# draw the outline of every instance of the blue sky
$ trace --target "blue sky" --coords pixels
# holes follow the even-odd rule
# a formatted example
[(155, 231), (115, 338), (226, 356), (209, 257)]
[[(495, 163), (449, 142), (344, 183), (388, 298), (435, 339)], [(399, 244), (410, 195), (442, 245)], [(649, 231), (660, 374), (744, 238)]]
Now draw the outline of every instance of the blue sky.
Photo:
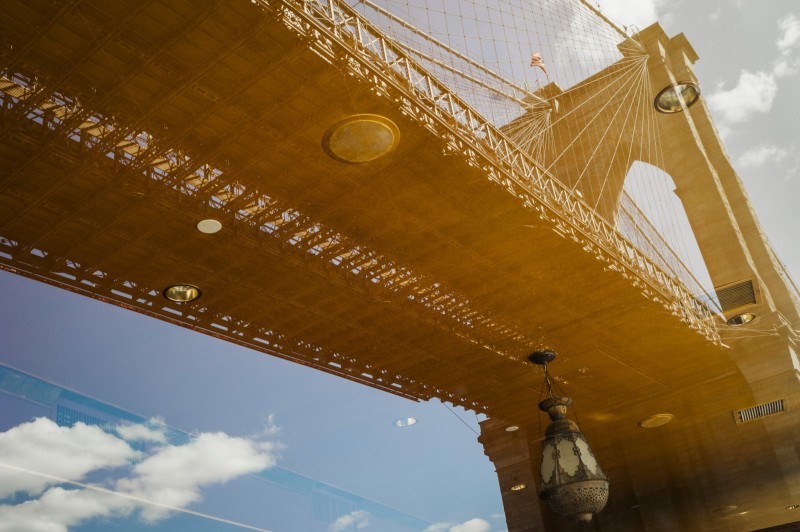
[[(5, 272), (0, 274), (3, 297), (0, 307), (0, 362), (146, 417), (160, 416), (167, 424), (188, 432), (207, 433), (222, 432), (235, 437), (275, 442), (274, 458), (281, 467), (396, 508), (430, 522), (461, 522), (483, 514), (487, 520), (502, 510), (493, 470), (473, 432), (439, 402), (416, 403), (294, 364), (260, 354)], [(310, 501), (249, 477), (210, 490), (195, 509), (271, 530), (325, 530), (329, 525), (311, 520)], [(4, 428), (36, 415), (36, 408), (4, 395)], [(416, 417), (419, 423), (405, 428), (394, 427), (395, 418)], [(458, 414), (477, 430), (476, 416), (459, 409)], [(376, 530), (391, 530), (384, 521)], [(214, 524), (211, 529), (235, 528)], [(265, 428), (277, 427), (264, 436)], [(181, 516), (194, 522), (199, 517)]]
[[(484, 455), (474, 433), (440, 402), (416, 403), (0, 271), (0, 363), (147, 418), (158, 418), (168, 425), (209, 439), (223, 432), (240, 451), (239, 456), (253, 460), (237, 469), (199, 480), (186, 489), (197, 488), (192, 510), (273, 531), (332, 530), (339, 526), (313, 518), (312, 500), (249, 475), (263, 464), (276, 463), (279, 467), (398, 509), (431, 523), (449, 523), (430, 530), (503, 531), (502, 504), (491, 462)], [(794, 98), (800, 93), (800, 9), (793, 0), (769, 2), (605, 1), (602, 4), (615, 20), (644, 26), (657, 15), (669, 34), (684, 31), (701, 57), (695, 67), (708, 103), (765, 230), (795, 278), (800, 276), (800, 246), (795, 245), (800, 226), (796, 203), (800, 197), (800, 112)], [(64, 435), (65, 441), (86, 436), (106, 461), (99, 460), (81, 477), (85, 482), (149, 496), (159, 492), (137, 466), (157, 456), (166, 456), (167, 443), (158, 443), (158, 419), (148, 426), (154, 445), (148, 452), (134, 456), (124, 449), (137, 442), (119, 434)], [(78, 521), (69, 530), (234, 530), (238, 527), (195, 515), (156, 516), (155, 524), (144, 524), (141, 510), (146, 504), (116, 507), (120, 517)], [(21, 399), (0, 394), (0, 449), (19, 449), (20, 441), (7, 437), (13, 426), (57, 435), (56, 428), (30, 419), (47, 414), (44, 408)], [(365, 514), (354, 514), (340, 523), (342, 530), (406, 530)], [(55, 481), (28, 488), (27, 494), (6, 500), (6, 506), (40, 497)], [(467, 424), (477, 431), (476, 415), (462, 410), (455, 411)], [(395, 418), (417, 417), (415, 426), (395, 428)], [(109, 448), (121, 453), (112, 460)]]

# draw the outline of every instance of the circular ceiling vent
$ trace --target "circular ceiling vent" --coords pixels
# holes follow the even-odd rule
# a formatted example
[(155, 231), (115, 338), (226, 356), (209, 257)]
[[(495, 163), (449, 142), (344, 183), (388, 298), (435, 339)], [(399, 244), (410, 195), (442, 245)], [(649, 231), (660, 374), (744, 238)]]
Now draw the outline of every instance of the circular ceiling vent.
[(660, 413), (651, 416), (638, 423), (639, 427), (644, 428), (653, 428), (661, 426), (666, 424), (670, 422), (674, 419), (674, 415), (669, 413)]
[(196, 227), (199, 232), (206, 234), (214, 234), (218, 232), (222, 229), (222, 224), (218, 220), (212, 219), (205, 219), (197, 222)]
[(380, 115), (366, 114), (361, 114), (349, 117), (333, 125), (323, 136), (322, 144), (323, 148), (328, 155), (337, 160), (350, 163), (366, 163), (377, 159), (393, 151), (399, 142), (400, 134), (399, 128), (389, 119)]

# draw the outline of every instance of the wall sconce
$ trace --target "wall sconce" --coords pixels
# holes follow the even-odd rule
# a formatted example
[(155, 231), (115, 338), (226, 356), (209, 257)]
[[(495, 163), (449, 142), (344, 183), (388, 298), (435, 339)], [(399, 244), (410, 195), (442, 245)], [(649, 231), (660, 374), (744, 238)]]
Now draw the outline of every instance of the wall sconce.
[(546, 429), (542, 447), (542, 455), (540, 497), (554, 513), (573, 519), (578, 524), (588, 524), (592, 519), (594, 514), (599, 513), (607, 503), (609, 491), (609, 483), (591, 451), (584, 435), (573, 421), (566, 419), (567, 407), (573, 403), (570, 397), (554, 397), (547, 364), (555, 359), (556, 353), (551, 350), (541, 350), (530, 355), (529, 360), (534, 363), (543, 366), (548, 397), (539, 403), (539, 409), (548, 413), (551, 422)]

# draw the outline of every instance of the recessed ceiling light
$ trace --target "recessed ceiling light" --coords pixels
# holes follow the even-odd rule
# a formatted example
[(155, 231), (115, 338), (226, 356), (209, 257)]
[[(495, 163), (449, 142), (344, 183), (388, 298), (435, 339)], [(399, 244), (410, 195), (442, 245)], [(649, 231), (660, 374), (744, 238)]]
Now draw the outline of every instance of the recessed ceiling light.
[(200, 297), (202, 293), (199, 288), (193, 285), (185, 284), (177, 284), (167, 287), (163, 292), (164, 297), (172, 301), (181, 303), (194, 301)]
[(394, 421), (394, 425), (397, 427), (404, 427), (413, 425), (417, 423), (417, 419), (412, 417), (409, 417), (405, 418), (401, 418)]
[(660, 413), (649, 417), (639, 422), (638, 426), (642, 428), (653, 428), (658, 427), (664, 425), (668, 423), (674, 419), (674, 415), (667, 413)]
[(213, 234), (218, 232), (222, 229), (222, 224), (218, 221), (214, 219), (205, 219), (200, 221), (196, 225), (197, 229), (202, 233), (207, 234)]
[(740, 326), (752, 322), (756, 317), (756, 313), (742, 313), (731, 318), (727, 320), (727, 324), (733, 326)]
[(513, 491), (519, 491), (524, 489), (527, 487), (526, 484), (522, 483), (514, 485), (510, 489)]
[(786, 507), (786, 510), (793, 510), (798, 509), (800, 508), (800, 504), (794, 504)]
[(505, 428), (507, 429), (504, 429), (508, 432), (514, 432), (518, 430), (519, 428), (520, 427), (515, 425), (511, 425)]
[(700, 90), (696, 83), (683, 81), (666, 87), (659, 92), (654, 101), (654, 104), (657, 111), (668, 114), (681, 112), (684, 108), (688, 108), (699, 100), (700, 94)]
[(389, 119), (380, 115), (362, 114), (349, 117), (333, 125), (323, 136), (322, 145), (327, 154), (333, 158), (343, 162), (356, 163), (365, 163), (379, 158), (391, 152), (397, 146), (400, 136), (399, 128)]

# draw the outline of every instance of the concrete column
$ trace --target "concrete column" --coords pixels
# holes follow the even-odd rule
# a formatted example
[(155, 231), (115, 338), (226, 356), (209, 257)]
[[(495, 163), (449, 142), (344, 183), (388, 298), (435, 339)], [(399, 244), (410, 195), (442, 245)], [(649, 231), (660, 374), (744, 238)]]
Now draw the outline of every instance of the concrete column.
[[(483, 444), (485, 453), (495, 465), (504, 506), (509, 532), (542, 532), (546, 530), (538, 495), (537, 485), (534, 474), (538, 474), (539, 447), (531, 443), (527, 430), (523, 427), (513, 432), (506, 431), (508, 424), (500, 420), (488, 419), (481, 423), (481, 434), (478, 439)], [(524, 489), (512, 490), (512, 487), (523, 485)]]

